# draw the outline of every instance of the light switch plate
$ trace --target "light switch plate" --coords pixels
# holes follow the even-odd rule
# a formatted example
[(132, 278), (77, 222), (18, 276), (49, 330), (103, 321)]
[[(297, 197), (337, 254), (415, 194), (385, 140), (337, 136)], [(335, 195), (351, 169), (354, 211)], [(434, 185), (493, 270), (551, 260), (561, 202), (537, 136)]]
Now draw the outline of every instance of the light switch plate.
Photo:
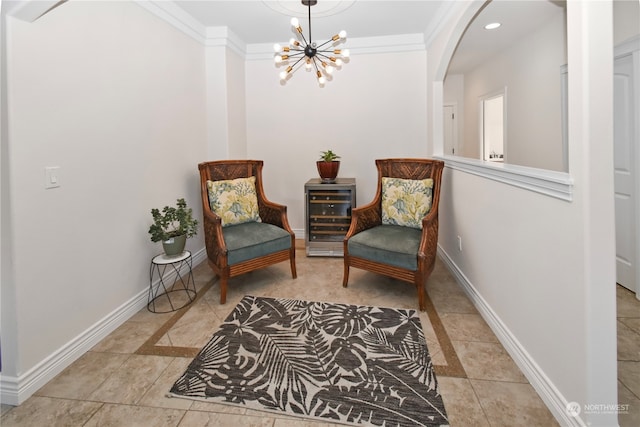
[(48, 189), (60, 187), (60, 176), (59, 172), (60, 168), (57, 166), (53, 167), (45, 167), (45, 189)]

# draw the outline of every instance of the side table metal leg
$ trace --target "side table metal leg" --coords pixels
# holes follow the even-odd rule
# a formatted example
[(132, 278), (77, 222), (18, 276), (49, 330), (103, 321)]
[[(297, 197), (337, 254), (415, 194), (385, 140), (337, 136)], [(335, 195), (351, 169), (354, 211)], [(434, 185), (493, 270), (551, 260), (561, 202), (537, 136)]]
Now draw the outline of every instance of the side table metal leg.
[[(147, 308), (150, 312), (161, 313), (172, 312), (184, 307), (194, 301), (197, 295), (192, 268), (192, 255), (187, 251), (181, 258), (175, 261), (160, 258), (160, 255), (152, 260), (149, 273), (150, 281)], [(167, 298), (170, 310), (162, 311), (162, 306), (156, 307), (157, 298)], [(184, 291), (188, 300), (182, 300), (178, 299), (175, 303), (172, 299), (172, 295), (179, 295)], [(171, 266), (169, 270), (169, 275), (173, 280), (173, 284), (167, 283), (167, 269), (169, 265)], [(154, 278), (157, 273), (158, 284), (154, 287)], [(183, 304), (182, 305), (182, 301), (187, 301)]]

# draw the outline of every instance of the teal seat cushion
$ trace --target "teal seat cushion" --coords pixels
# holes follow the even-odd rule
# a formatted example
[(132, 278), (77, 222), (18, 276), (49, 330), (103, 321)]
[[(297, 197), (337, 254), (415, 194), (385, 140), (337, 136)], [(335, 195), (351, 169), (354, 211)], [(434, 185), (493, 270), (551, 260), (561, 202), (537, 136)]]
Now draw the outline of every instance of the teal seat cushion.
[(245, 261), (287, 249), (291, 248), (291, 237), (289, 233), (281, 228), (271, 224), (260, 222), (247, 222), (242, 224), (230, 225), (223, 228), (223, 234), (228, 253), (228, 264), (233, 265)]
[(368, 260), (414, 271), (417, 270), (417, 254), (421, 238), (422, 231), (418, 229), (414, 228), (395, 225), (380, 225), (356, 234), (348, 240), (348, 252), (350, 256), (360, 257)]

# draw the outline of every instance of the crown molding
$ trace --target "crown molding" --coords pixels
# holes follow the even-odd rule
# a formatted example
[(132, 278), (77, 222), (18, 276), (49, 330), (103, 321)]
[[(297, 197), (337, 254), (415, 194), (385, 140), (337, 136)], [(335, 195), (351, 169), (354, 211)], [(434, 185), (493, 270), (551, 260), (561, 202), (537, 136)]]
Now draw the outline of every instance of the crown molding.
[(640, 35), (636, 35), (620, 43), (614, 47), (614, 56), (615, 58), (633, 53), (635, 51), (640, 50)]
[[(172, 1), (150, 0), (134, 0), (136, 4), (158, 17), (190, 37), (207, 47), (215, 47), (222, 46), (227, 47), (247, 60), (261, 60), (273, 58), (273, 45), (266, 43), (248, 45), (236, 35), (227, 27), (206, 27), (200, 23), (178, 6)], [(424, 34), (408, 34), (379, 37), (360, 38), (348, 39), (351, 55), (365, 54), (417, 51), (426, 51)]]
[[(347, 41), (343, 48), (348, 48), (352, 56), (360, 54), (389, 53), (420, 51), (425, 51), (424, 34), (412, 34), (396, 35), (380, 37), (356, 38), (351, 39), (347, 38)], [(246, 45), (245, 60), (258, 60), (273, 59), (274, 53), (273, 48), (273, 44), (266, 43)]]
[(42, 0), (38, 1), (28, 0), (20, 0), (18, 1), (4, 3), (5, 11), (6, 15), (11, 16), (26, 22), (33, 22), (67, 0)]
[(449, 1), (444, 1), (441, 5), (439, 9), (437, 10), (436, 15), (425, 30), (425, 45), (430, 46), (438, 35), (449, 22), (452, 16), (459, 10), (467, 5), (467, 2)]
[[(175, 1), (157, 0), (133, 0), (137, 5), (166, 22), (193, 39), (205, 46), (212, 47), (223, 46), (229, 48), (247, 60), (258, 60), (269, 59), (273, 57), (273, 49), (271, 44), (254, 44), (248, 45), (236, 35), (227, 27), (206, 27), (178, 6)], [(430, 42), (433, 36), (440, 28), (455, 8), (450, 3), (456, 2), (444, 2), (439, 10), (433, 25), (426, 29), (425, 34), (407, 34), (379, 37), (359, 38), (349, 39), (349, 49), (353, 55), (364, 54), (406, 52), (413, 51), (425, 51), (428, 44), (425, 39)], [(22, 20), (33, 21), (51, 9), (67, 0), (47, 0), (35, 1), (27, 0), (14, 4), (7, 13)]]
[(142, 0), (133, 0), (137, 5), (163, 20), (190, 37), (202, 44), (206, 44), (207, 28), (178, 6), (172, 1)]
[(240, 56), (245, 57), (247, 50), (247, 45), (234, 33), (227, 27), (207, 27), (205, 33), (205, 46), (210, 47), (224, 46), (229, 48)]

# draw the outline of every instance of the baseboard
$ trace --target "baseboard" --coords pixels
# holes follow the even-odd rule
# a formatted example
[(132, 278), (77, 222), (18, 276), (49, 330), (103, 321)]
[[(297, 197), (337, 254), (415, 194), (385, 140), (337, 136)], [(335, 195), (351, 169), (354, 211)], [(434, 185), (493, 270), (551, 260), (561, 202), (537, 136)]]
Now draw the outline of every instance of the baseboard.
[(293, 233), (294, 232), (296, 240), (302, 240), (304, 243), (305, 237), (305, 230), (303, 229), (292, 229)]
[[(136, 295), (50, 355), (24, 374), (17, 377), (0, 374), (0, 400), (3, 404), (14, 405), (20, 405), (43, 386), (111, 333), (126, 321), (146, 306), (148, 295), (148, 287), (136, 294)], [(206, 259), (206, 249), (202, 248), (192, 254), (192, 266), (198, 265)], [(171, 275), (165, 277), (172, 281)], [(159, 284), (156, 279), (155, 287)]]
[(442, 247), (438, 245), (438, 254), (455, 278), (511, 357), (518, 366), (554, 416), (560, 425), (575, 427), (585, 427), (588, 425), (579, 417), (573, 417), (568, 414), (566, 409), (569, 402), (564, 397), (500, 318), (478, 292), (473, 285)]
[[(144, 289), (136, 295), (55, 352), (24, 374), (18, 377), (0, 375), (0, 399), (4, 404), (19, 405), (34, 393), (139, 311), (147, 305), (148, 289)], [(570, 417), (565, 409), (568, 402), (561, 394), (520, 343), (477, 291), (472, 284), (444, 250), (440, 246), (437, 251), (441, 258), (502, 344), (561, 425), (581, 427), (587, 424), (579, 417)], [(205, 248), (193, 253), (193, 266), (197, 265), (206, 260)]]

